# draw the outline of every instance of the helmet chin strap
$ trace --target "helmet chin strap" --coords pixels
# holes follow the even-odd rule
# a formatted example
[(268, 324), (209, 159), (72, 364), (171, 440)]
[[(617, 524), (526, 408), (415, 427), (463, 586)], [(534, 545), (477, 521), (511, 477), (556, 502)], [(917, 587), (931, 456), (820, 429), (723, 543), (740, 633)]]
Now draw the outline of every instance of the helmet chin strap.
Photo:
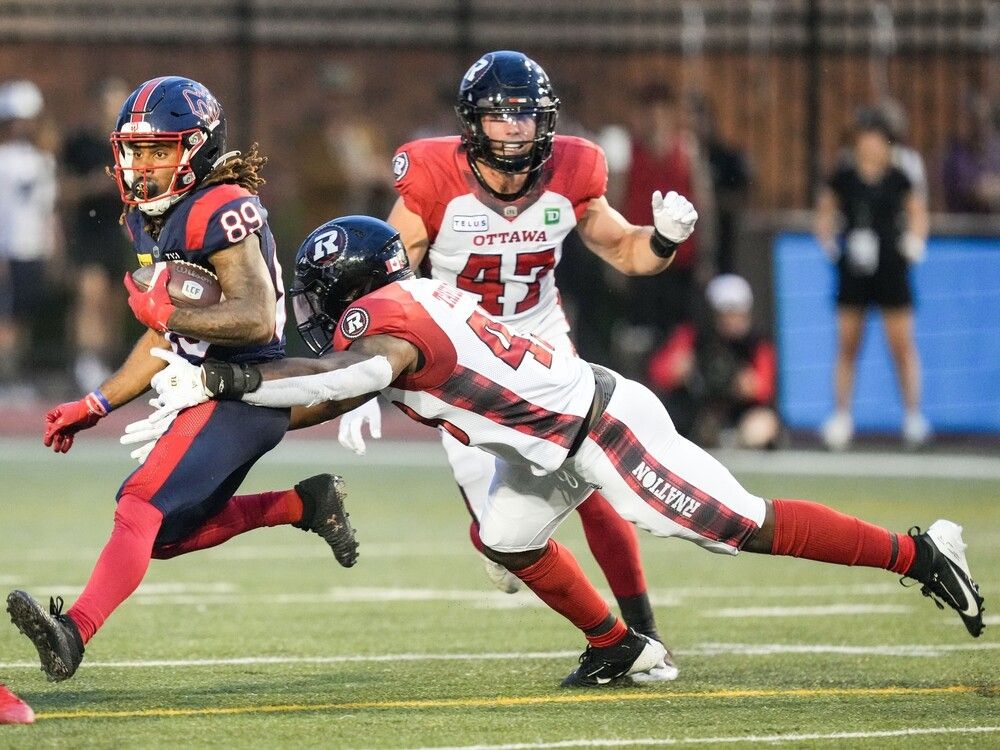
[(524, 183), (520, 189), (513, 193), (502, 193), (492, 188), (488, 183), (481, 171), (477, 162), (469, 150), (466, 150), (467, 160), (473, 172), (481, 186), (493, 197), (503, 201), (510, 202), (516, 201), (525, 195), (533, 188), (541, 170), (540, 169), (532, 170), (526, 173), (527, 177)]

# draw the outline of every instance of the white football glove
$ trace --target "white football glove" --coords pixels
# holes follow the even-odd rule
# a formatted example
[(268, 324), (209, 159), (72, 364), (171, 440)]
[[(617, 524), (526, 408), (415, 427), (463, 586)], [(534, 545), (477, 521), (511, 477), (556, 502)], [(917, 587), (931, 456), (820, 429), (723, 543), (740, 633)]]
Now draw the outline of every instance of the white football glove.
[(358, 455), (364, 455), (366, 450), (362, 429), (366, 421), (372, 439), (381, 439), (381, 411), (377, 398), (372, 398), (355, 409), (340, 416), (338, 440), (342, 446), (351, 450)]
[(689, 237), (694, 230), (698, 215), (691, 202), (674, 191), (669, 191), (665, 197), (658, 189), (652, 195), (652, 210), (654, 227), (659, 233), (672, 242), (681, 243)]
[(157, 348), (152, 348), (150, 354), (167, 362), (168, 366), (153, 376), (150, 385), (158, 394), (158, 404), (152, 404), (159, 409), (154, 415), (164, 412), (158, 419), (163, 419), (167, 414), (208, 401), (212, 397), (204, 386), (202, 369), (169, 350)]
[(131, 452), (130, 456), (142, 464), (157, 443), (158, 438), (164, 434), (174, 420), (179, 410), (160, 411), (160, 398), (154, 398), (149, 402), (156, 410), (147, 418), (128, 424), (125, 428), (124, 434), (120, 438), (120, 443), (124, 445), (132, 445), (138, 443), (144, 444)]

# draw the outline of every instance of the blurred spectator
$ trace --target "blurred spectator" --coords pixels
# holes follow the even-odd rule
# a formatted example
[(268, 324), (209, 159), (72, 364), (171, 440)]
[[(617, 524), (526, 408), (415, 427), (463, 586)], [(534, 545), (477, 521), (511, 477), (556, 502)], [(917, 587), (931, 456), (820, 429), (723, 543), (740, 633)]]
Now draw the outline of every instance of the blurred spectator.
[(679, 431), (702, 446), (733, 445), (750, 448), (775, 447), (781, 434), (780, 424), (774, 405), (776, 390), (776, 354), (771, 341), (752, 328), (753, 295), (748, 281), (734, 274), (723, 274), (712, 280), (705, 290), (711, 313), (711, 322), (700, 330), (692, 324), (680, 325), (650, 359), (647, 379), (653, 390), (661, 395)]
[[(838, 348), (835, 370), (835, 411), (823, 426), (821, 436), (828, 447), (839, 451), (849, 446), (854, 430), (851, 409), (856, 362), (867, 307), (878, 305), (902, 390), (906, 412), (902, 432), (907, 445), (914, 448), (930, 440), (930, 427), (920, 409), (921, 385), (920, 363), (913, 336), (913, 306), (908, 265), (921, 261), (925, 253), (928, 228), (927, 201), (902, 170), (892, 164), (892, 131), (888, 122), (869, 111), (855, 124), (853, 161), (838, 167), (819, 195), (815, 225), (816, 237), (831, 260), (837, 264), (838, 278), (837, 304)], [(838, 212), (843, 218), (843, 231), (838, 233)]]
[(892, 164), (897, 167), (909, 178), (913, 191), (926, 203), (928, 198), (927, 172), (923, 157), (908, 143), (909, 123), (904, 109), (895, 99), (885, 98), (870, 111), (862, 110), (856, 117), (858, 123), (867, 117), (875, 120), (877, 126), (880, 116), (885, 123), (891, 138)]
[(712, 259), (705, 256), (703, 249), (713, 245), (711, 238), (713, 197), (708, 168), (696, 135), (687, 124), (685, 115), (673, 90), (664, 84), (653, 83), (640, 90), (630, 129), (631, 137), (622, 213), (629, 222), (647, 226), (652, 220), (649, 196), (654, 190), (674, 190), (690, 199), (699, 214), (699, 224), (693, 235), (680, 247), (671, 265), (658, 276), (628, 278), (624, 313), (629, 325), (615, 337), (620, 367), (626, 372), (636, 374), (634, 362), (644, 361), (650, 346), (680, 324), (693, 319), (698, 280), (711, 278)]
[(991, 107), (987, 97), (980, 95), (975, 95), (967, 98), (959, 109), (956, 124), (957, 130), (944, 158), (942, 176), (945, 204), (948, 211), (975, 213), (992, 213), (1000, 211), (1000, 113), (1000, 107)]
[(337, 69), (336, 75), (325, 74), (326, 83), (321, 94), (321, 110), (308, 116), (306, 128), (298, 135), (295, 152), (297, 158), (294, 167), (299, 179), (299, 196), (302, 208), (303, 237), (312, 228), (338, 215), (357, 214), (380, 216), (387, 215), (395, 198), (390, 152), (381, 139), (377, 125), (369, 119), (366, 108), (357, 105), (359, 84), (352, 69)]
[(736, 269), (736, 252), (743, 216), (748, 203), (750, 186), (750, 173), (746, 158), (738, 148), (723, 141), (719, 135), (712, 103), (701, 94), (691, 96), (689, 102), (694, 128), (708, 164), (715, 203), (715, 232), (716, 249), (714, 254), (716, 268), (719, 273), (734, 273)]
[(114, 180), (105, 170), (112, 161), (109, 137), (115, 126), (120, 106), (132, 89), (120, 79), (105, 79), (91, 91), (92, 108), (87, 111), (88, 120), (67, 138), (62, 151), (60, 183), (61, 197), (66, 207), (64, 228), (71, 262), (74, 266), (75, 301), (71, 319), (74, 357), (73, 372), (77, 387), (84, 392), (95, 390), (111, 373), (110, 363), (118, 361), (122, 355), (125, 296), (120, 293), (121, 279), (125, 271), (134, 265), (135, 259), (125, 230), (119, 223), (121, 200)]
[(456, 135), (460, 129), (459, 121), (454, 108), (454, 84), (451, 76), (439, 81), (436, 86), (436, 104), (417, 114), (427, 118), (415, 127), (406, 138), (407, 141)]
[(46, 298), (46, 278), (53, 270), (51, 264), (56, 252), (56, 233), (55, 205), (56, 195), (55, 160), (52, 153), (38, 146), (39, 126), (38, 118), (43, 108), (43, 97), (36, 85), (25, 79), (0, 84), (0, 385), (10, 386), (29, 377), (22, 367), (32, 323)]

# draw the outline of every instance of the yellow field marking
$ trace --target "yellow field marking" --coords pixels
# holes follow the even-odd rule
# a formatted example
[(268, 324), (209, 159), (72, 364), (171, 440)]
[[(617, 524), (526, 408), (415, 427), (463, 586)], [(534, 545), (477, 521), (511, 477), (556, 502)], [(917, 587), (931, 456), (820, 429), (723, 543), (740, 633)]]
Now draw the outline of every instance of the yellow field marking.
[(840, 696), (869, 697), (915, 696), (985, 692), (992, 694), (998, 690), (998, 686), (979, 687), (964, 685), (915, 688), (898, 687), (868, 688), (766, 689), (757, 689), (675, 692), (622, 692), (617, 690), (571, 693), (556, 695), (488, 698), (444, 699), (246, 706), (199, 708), (162, 708), (116, 711), (86, 711), (44, 712), (36, 714), (37, 720), (109, 718), (168, 718), (172, 717), (288, 713), (338, 710), (347, 711), (371, 709), (485, 708), (552, 704), (607, 703), (622, 701), (664, 701), (684, 699), (718, 699), (782, 697), (809, 698)]

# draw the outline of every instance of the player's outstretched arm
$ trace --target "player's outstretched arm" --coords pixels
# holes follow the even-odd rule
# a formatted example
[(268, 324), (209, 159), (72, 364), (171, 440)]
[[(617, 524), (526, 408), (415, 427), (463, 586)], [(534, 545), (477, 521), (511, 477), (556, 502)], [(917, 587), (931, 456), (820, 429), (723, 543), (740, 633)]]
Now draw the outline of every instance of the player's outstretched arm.
[(96, 390), (78, 401), (61, 404), (46, 413), (46, 427), (42, 443), (57, 452), (66, 453), (72, 446), (75, 434), (94, 425), (114, 409), (129, 402), (146, 391), (153, 375), (163, 367), (163, 362), (148, 355), (151, 348), (168, 346), (165, 337), (149, 329), (140, 339), (122, 365)]
[(663, 271), (672, 261), (677, 246), (688, 238), (693, 231), (698, 215), (691, 203), (685, 198), (672, 191), (664, 196), (657, 190), (651, 198), (654, 226), (637, 226), (630, 223), (602, 197), (593, 199), (577, 225), (579, 235), (587, 247), (617, 270), (627, 275), (652, 275)]

